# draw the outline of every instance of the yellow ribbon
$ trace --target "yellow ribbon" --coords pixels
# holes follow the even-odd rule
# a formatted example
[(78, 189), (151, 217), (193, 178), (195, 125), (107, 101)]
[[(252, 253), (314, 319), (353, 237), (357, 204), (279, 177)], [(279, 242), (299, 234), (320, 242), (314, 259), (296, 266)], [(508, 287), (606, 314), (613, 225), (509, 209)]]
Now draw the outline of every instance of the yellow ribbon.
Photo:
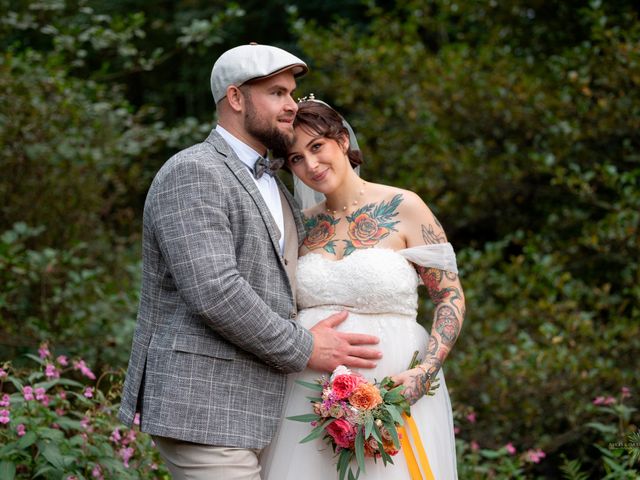
[(411, 478), (413, 480), (435, 480), (423, 445), (419, 433), (415, 420), (411, 417), (403, 413), (402, 416), (404, 420), (405, 424), (411, 435), (415, 444), (415, 449), (419, 459), (420, 464), (424, 473), (424, 479), (421, 473), (405, 427), (399, 425), (398, 430), (400, 434), (400, 441), (402, 450), (406, 460)]

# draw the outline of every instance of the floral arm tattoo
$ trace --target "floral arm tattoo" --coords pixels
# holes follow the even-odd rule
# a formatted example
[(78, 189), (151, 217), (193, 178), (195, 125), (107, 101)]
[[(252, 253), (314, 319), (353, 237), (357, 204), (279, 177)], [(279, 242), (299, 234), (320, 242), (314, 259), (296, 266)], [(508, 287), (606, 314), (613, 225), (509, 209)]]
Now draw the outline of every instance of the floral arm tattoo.
[[(414, 376), (410, 386), (405, 388), (404, 393), (411, 405), (428, 393), (432, 382), (441, 368), (443, 363), (459, 336), (466, 312), (464, 294), (457, 274), (433, 268), (417, 266), (417, 270), (422, 279), (435, 306), (434, 318), (426, 355), (421, 365), (417, 366), (423, 372)], [(422, 224), (422, 237), (426, 244), (443, 243), (446, 239), (439, 222), (434, 218), (437, 229), (432, 225), (426, 226)]]

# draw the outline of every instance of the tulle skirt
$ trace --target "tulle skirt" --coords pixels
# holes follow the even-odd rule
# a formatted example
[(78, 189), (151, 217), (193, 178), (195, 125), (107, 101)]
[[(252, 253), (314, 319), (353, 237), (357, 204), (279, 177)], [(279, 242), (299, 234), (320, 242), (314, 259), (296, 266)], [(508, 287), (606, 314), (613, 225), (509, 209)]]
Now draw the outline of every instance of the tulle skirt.
[[(289, 420), (285, 417), (312, 413), (309, 397), (317, 393), (298, 384), (294, 380), (313, 382), (322, 375), (312, 369), (289, 375), (283, 417), (273, 442), (262, 452), (260, 459), (263, 480), (318, 480), (337, 479), (337, 457), (330, 446), (321, 438), (304, 444), (298, 443), (312, 431), (310, 424)], [(419, 351), (419, 359), (424, 357), (428, 341), (428, 335), (424, 328), (417, 323), (414, 317), (389, 314), (360, 314), (352, 312), (339, 330), (372, 334), (380, 338), (379, 347), (384, 354), (375, 369), (364, 369), (359, 372), (371, 380), (380, 380), (386, 376), (397, 374), (407, 369), (414, 352)], [(416, 423), (433, 473), (436, 480), (453, 480), (457, 478), (454, 431), (451, 405), (442, 370), (439, 375), (439, 387), (434, 396), (425, 396), (412, 406), (411, 414)], [(360, 474), (360, 480), (410, 480), (408, 467), (402, 450), (392, 457), (394, 464), (385, 466), (381, 459), (366, 458), (365, 472)], [(299, 321), (308, 329), (337, 310), (330, 308), (314, 308), (301, 311)], [(357, 467), (353, 461), (354, 474)]]

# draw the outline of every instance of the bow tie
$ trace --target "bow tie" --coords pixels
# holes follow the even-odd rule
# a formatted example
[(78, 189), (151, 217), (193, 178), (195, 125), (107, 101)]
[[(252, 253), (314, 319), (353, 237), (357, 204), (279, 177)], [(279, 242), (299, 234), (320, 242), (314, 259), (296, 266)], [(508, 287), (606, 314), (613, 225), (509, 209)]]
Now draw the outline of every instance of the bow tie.
[(282, 167), (284, 160), (282, 159), (272, 159), (270, 160), (260, 156), (256, 161), (252, 170), (255, 179), (260, 179), (265, 172), (272, 177), (278, 169)]

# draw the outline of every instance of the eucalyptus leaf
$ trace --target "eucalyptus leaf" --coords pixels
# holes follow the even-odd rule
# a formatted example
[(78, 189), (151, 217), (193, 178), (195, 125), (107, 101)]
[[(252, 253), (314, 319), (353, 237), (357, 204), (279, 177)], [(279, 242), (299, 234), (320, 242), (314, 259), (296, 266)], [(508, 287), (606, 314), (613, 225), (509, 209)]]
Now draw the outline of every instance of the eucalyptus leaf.
[(295, 380), (295, 384), (296, 383), (310, 389), (321, 392), (323, 391), (323, 388), (321, 384), (317, 383), (313, 383), (300, 380)]
[(286, 419), (294, 421), (304, 422), (307, 423), (318, 420), (318, 415), (314, 414), (303, 414), (299, 415), (286, 417)]
[(311, 433), (301, 440), (300, 439), (300, 443), (306, 443), (315, 439), (320, 438), (324, 431), (327, 426), (336, 420), (333, 418), (315, 427), (311, 432)]
[(361, 428), (359, 428), (355, 440), (355, 444), (354, 446), (356, 459), (359, 469), (364, 472), (365, 471), (364, 454), (364, 439), (363, 432)]

